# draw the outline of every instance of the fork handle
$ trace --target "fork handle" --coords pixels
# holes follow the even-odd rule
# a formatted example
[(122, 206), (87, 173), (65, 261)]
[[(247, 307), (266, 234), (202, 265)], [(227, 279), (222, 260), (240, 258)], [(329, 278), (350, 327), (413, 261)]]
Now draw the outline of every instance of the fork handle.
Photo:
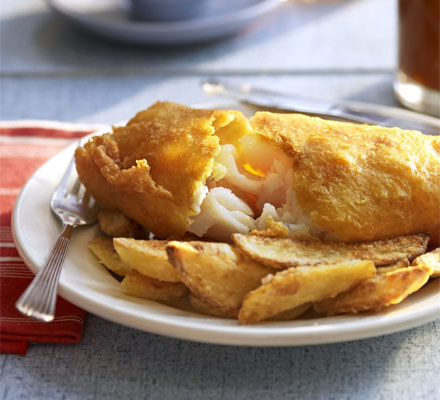
[(54, 319), (57, 294), (58, 281), (65, 258), (70, 240), (71, 232), (74, 226), (69, 224), (63, 224), (62, 230), (50, 254), (46, 264), (39, 272), (15, 304), (17, 309), (22, 313), (41, 321), (49, 322)]

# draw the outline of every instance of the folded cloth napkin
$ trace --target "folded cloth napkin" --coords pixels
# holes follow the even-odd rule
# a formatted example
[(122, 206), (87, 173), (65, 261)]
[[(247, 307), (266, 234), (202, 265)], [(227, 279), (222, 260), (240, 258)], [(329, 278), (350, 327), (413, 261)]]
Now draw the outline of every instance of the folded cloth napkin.
[(58, 298), (55, 320), (49, 323), (40, 322), (28, 317), (24, 316), (15, 309), (15, 302), (29, 284), (34, 276), (21, 259), (14, 245), (11, 228), (11, 217), (15, 200), (21, 188), (34, 171), (49, 158), (74, 141), (99, 127), (41, 121), (16, 122), (0, 122), (0, 353), (12, 353), (25, 355), (30, 342), (61, 343), (77, 343), (81, 338), (85, 316), (85, 312), (62, 298)]

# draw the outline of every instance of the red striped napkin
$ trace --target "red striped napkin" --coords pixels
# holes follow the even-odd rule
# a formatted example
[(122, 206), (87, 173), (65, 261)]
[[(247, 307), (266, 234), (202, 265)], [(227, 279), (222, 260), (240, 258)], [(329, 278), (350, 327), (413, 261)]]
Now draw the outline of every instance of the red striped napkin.
[(57, 343), (77, 343), (81, 338), (85, 316), (85, 312), (61, 298), (58, 298), (56, 316), (53, 322), (47, 323), (40, 322), (20, 314), (15, 308), (15, 302), (31, 281), (34, 276), (20, 258), (13, 242), (11, 227), (11, 217), (15, 200), (22, 186), (37, 168), (47, 160), (72, 142), (101, 127), (69, 124), (45, 121), (19, 121), (15, 122), (0, 122), (0, 353), (26, 354), (29, 343), (34, 342)]

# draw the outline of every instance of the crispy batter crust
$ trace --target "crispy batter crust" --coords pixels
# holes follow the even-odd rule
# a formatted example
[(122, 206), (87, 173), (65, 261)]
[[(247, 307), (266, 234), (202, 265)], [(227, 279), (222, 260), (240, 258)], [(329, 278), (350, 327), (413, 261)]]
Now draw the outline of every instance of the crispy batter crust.
[(296, 114), (275, 114), (259, 111), (252, 119), (252, 124), (257, 133), (280, 146), (294, 158), (294, 172), (293, 185), (300, 207), (310, 215), (311, 221), (345, 241), (361, 241), (382, 239), (402, 235), (425, 232), (431, 234), (431, 245), (439, 244), (440, 236), (440, 137), (428, 136), (416, 131), (406, 131), (398, 129), (338, 122)]
[[(299, 206), (314, 224), (333, 234), (335, 238), (345, 241), (360, 241), (375, 240), (416, 233), (430, 233), (432, 246), (440, 245), (440, 137), (427, 136), (415, 131), (337, 122), (295, 114), (276, 114), (260, 112), (253, 117), (252, 124), (255, 131), (290, 154), (294, 161), (294, 175), (292, 183)], [(115, 128), (112, 133), (93, 138), (76, 152), (77, 167), (81, 180), (100, 204), (109, 209), (117, 209), (161, 238), (172, 235), (183, 236), (197, 212), (202, 196), (202, 189), (212, 172), (215, 158), (219, 151), (219, 143), (227, 142), (238, 143), (236, 138), (251, 131), (248, 120), (238, 111), (200, 110), (168, 102), (158, 102), (131, 119), (125, 127)]]
[(113, 129), (113, 133), (93, 138), (75, 153), (77, 168), (81, 180), (100, 204), (107, 208), (120, 210), (126, 215), (160, 237), (175, 235), (182, 236), (191, 222), (191, 217), (197, 214), (197, 198), (203, 185), (211, 174), (215, 157), (219, 151), (219, 137), (214, 134), (233, 122), (245, 126), (245, 118), (241, 113), (233, 111), (209, 110), (201, 110), (166, 102), (158, 102), (131, 119), (126, 126)]

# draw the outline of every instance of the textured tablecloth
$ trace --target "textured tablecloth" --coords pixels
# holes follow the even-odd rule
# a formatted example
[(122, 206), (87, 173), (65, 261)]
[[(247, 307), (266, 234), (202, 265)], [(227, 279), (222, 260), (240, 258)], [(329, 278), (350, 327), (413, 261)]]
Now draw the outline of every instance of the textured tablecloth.
[(59, 297), (57, 301), (55, 319), (49, 323), (41, 322), (20, 313), (15, 307), (15, 303), (31, 282), (34, 276), (20, 257), (18, 251), (13, 242), (12, 219), (12, 213), (15, 202), (21, 188), (31, 176), (43, 163), (73, 142), (96, 129), (94, 126), (87, 127), (80, 125), (51, 122), (33, 123), (18, 121), (14, 123), (0, 123), (0, 169), (2, 173), (0, 177), (0, 207), (1, 211), (0, 220), (0, 353), (13, 353), (25, 356), (29, 343), (76, 343), (81, 339), (84, 323), (85, 311)]

